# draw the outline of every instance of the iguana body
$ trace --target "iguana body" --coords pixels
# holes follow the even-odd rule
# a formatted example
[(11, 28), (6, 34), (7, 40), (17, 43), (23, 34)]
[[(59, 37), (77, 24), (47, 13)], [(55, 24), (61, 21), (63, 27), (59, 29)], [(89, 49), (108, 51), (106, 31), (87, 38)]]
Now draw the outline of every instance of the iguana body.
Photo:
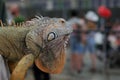
[(29, 31), (29, 29), (27, 28), (23, 28), (17, 27), (19, 28), (11, 27), (7, 27), (9, 28), (4, 27), (3, 29), (1, 26), (0, 33), (0, 54), (1, 54), (7, 59), (11, 61), (19, 60), (26, 54), (27, 54), (25, 51), (26, 44), (25, 41), (26, 36)]
[(25, 77), (26, 72), (31, 65), (35, 62), (36, 66), (40, 69), (45, 72), (52, 73), (57, 73), (61, 72), (62, 69), (64, 64), (65, 58), (65, 53), (64, 44), (66, 40), (66, 36), (72, 31), (66, 28), (65, 20), (60, 18), (48, 18), (44, 17), (40, 18), (39, 17), (32, 20), (33, 24), (30, 26), (23, 25), (25, 26), (23, 27), (1, 27), (0, 32), (0, 54), (9, 62), (11, 71), (12, 72), (10, 80), (24, 80), (24, 75)]

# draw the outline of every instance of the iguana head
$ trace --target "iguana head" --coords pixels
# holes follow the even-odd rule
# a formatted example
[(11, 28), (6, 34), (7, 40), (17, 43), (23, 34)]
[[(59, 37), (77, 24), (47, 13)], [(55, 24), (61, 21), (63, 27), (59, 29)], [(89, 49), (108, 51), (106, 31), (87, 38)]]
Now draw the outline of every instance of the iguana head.
[(34, 21), (35, 27), (31, 29), (31, 31), (27, 34), (26, 39), (26, 44), (28, 48), (28, 49), (32, 50), (33, 54), (34, 54), (36, 59), (35, 58), (35, 63), (38, 68), (43, 71), (49, 73), (60, 73), (64, 66), (65, 58), (65, 47), (64, 47), (66, 42), (68, 39), (68, 35), (70, 34), (71, 30), (66, 27), (66, 21), (64, 19), (60, 18), (50, 18), (45, 17), (41, 18), (35, 19), (32, 21)]

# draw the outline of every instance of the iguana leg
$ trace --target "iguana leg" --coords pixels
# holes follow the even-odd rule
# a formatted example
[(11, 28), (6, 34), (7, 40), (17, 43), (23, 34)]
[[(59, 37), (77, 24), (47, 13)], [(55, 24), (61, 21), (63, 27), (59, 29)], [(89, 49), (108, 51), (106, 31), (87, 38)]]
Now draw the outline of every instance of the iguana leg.
[(31, 54), (27, 54), (29, 55), (24, 56), (19, 62), (12, 73), (11, 76), (10, 80), (24, 80), (25, 75), (29, 67), (33, 64), (34, 60), (34, 56)]

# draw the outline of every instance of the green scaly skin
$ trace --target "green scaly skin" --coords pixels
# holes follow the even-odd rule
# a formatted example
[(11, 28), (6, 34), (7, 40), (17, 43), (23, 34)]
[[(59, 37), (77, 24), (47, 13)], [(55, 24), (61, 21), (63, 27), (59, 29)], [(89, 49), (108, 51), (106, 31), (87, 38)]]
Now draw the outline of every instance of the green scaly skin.
[(26, 27), (16, 27), (18, 28), (14, 27), (6, 27), (8, 28), (4, 27), (1, 27), (0, 32), (0, 54), (2, 55), (7, 59), (11, 61), (19, 60), (26, 54), (28, 53), (25, 53), (25, 49), (26, 45), (25, 40), (27, 34), (30, 30), (30, 28)]

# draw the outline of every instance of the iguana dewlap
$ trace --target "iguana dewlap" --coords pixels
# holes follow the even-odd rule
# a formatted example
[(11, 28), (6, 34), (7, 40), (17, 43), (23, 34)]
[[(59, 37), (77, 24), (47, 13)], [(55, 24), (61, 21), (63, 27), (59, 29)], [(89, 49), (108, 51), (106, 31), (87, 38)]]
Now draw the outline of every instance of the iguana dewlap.
[(65, 49), (64, 45), (68, 35), (71, 31), (70, 29), (66, 28), (66, 23), (64, 19), (60, 18), (59, 18), (37, 17), (39, 18), (35, 18), (31, 21), (33, 22), (31, 26), (24, 25), (24, 27), (1, 27), (0, 32), (0, 54), (7, 60), (9, 65), (10, 65), (11, 72), (12, 72), (10, 80), (24, 80), (24, 79), (26, 72), (31, 65), (35, 62), (36, 66), (41, 70), (48, 73), (60, 73), (63, 68), (65, 60)]

